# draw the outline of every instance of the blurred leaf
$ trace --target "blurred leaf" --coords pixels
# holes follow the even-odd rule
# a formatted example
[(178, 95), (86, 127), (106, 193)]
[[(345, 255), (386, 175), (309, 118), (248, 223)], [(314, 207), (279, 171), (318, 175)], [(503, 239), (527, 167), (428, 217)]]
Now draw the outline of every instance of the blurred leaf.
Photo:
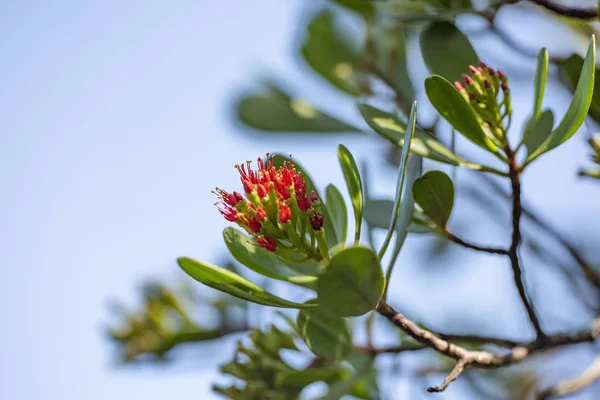
[(430, 219), (440, 227), (445, 227), (452, 211), (454, 199), (454, 187), (452, 181), (444, 172), (435, 170), (428, 172), (414, 182), (413, 189), (413, 196), (416, 202)]
[(342, 380), (330, 385), (328, 393), (319, 399), (324, 400), (338, 400), (348, 393), (356, 397), (371, 399), (370, 395), (376, 395), (377, 391), (372, 391), (372, 393), (368, 393), (369, 386), (369, 382), (364, 379), (373, 369), (373, 359), (367, 355), (364, 355), (358, 362), (354, 364), (355, 372), (349, 375)]
[(328, 381), (333, 380), (339, 376), (341, 367), (337, 366), (331, 367), (309, 368), (308, 369), (296, 371), (285, 371), (279, 374), (276, 379), (276, 385), (287, 388), (303, 388), (315, 382), (322, 381)]
[[(384, 229), (388, 229), (390, 219), (393, 211), (394, 201), (387, 199), (366, 199), (365, 203), (363, 216), (369, 225), (374, 228)], [(417, 218), (415, 209), (408, 232), (417, 234), (426, 233), (433, 233), (432, 228), (426, 226), (423, 221)]]
[[(454, 153), (433, 136), (416, 128), (414, 137), (411, 143), (411, 151), (420, 156), (444, 163), (452, 165), (460, 166), (476, 170), (480, 170), (482, 166), (465, 160)], [(374, 131), (384, 138), (397, 146), (402, 147), (404, 142), (404, 136), (406, 129), (406, 124), (398, 119), (395, 115), (385, 112), (363, 103), (358, 106), (360, 112), (367, 123)]]
[(224, 240), (230, 252), (237, 261), (259, 274), (274, 279), (291, 282), (296, 284), (312, 286), (318, 280), (313, 276), (307, 276), (315, 273), (317, 271), (302, 271), (302, 264), (284, 264), (283, 260), (272, 253), (260, 247), (254, 242), (244, 233), (228, 226), (223, 232)]
[(453, 24), (449, 22), (433, 22), (421, 33), (420, 42), (420, 47), (425, 62), (429, 69), (433, 74), (437, 74), (452, 82), (461, 79), (461, 75), (467, 71), (470, 65), (477, 65), (479, 59), (468, 38)]
[(415, 97), (414, 88), (408, 70), (406, 48), (406, 36), (405, 27), (401, 24), (396, 23), (376, 30), (376, 24), (372, 32), (375, 45), (375, 58), (377, 69), (389, 80), (385, 83), (389, 85), (399, 94), (402, 103), (410, 104)]
[(266, 291), (255, 284), (228, 270), (205, 263), (196, 261), (185, 257), (182, 257), (177, 260), (179, 265), (186, 273), (199, 282), (223, 292), (247, 301), (267, 306), (286, 308), (311, 309), (316, 308), (316, 304), (301, 304), (288, 301), (278, 297)]
[(348, 220), (346, 204), (342, 195), (338, 189), (333, 185), (331, 184), (326, 187), (326, 202), (327, 208), (333, 220), (337, 235), (340, 243), (345, 243), (347, 238), (347, 234)]
[(345, 358), (352, 349), (352, 340), (348, 328), (346, 319), (344, 318), (325, 313), (320, 310), (301, 310), (298, 315), (297, 320), (297, 325), (301, 336), (311, 351), (316, 355), (329, 360), (341, 360)]
[(350, 132), (357, 131), (357, 129), (317, 109), (311, 105), (297, 98), (292, 98), (280, 89), (270, 84), (266, 93), (245, 95), (239, 101), (237, 110), (239, 119), (245, 124), (256, 129), (267, 131), (280, 132)]
[(549, 57), (548, 52), (545, 48), (542, 48), (538, 54), (536, 71), (534, 81), (534, 103), (532, 117), (536, 119), (540, 117), (542, 103), (544, 95), (548, 72)]
[(527, 154), (533, 154), (544, 142), (550, 135), (552, 131), (554, 120), (554, 116), (551, 110), (544, 110), (536, 120), (532, 119), (527, 130), (528, 132), (524, 139), (524, 143), (527, 149)]
[(578, 82), (570, 106), (559, 124), (549, 136), (543, 144), (538, 147), (536, 151), (528, 156), (524, 164), (524, 166), (530, 163), (538, 157), (546, 152), (555, 148), (572, 137), (583, 123), (590, 107), (595, 86), (595, 37), (592, 36)]
[[(417, 104), (415, 100), (412, 105), (408, 121), (408, 125), (404, 137), (404, 142), (408, 145), (403, 147), (397, 181), (396, 194), (392, 216), (388, 230), (388, 232), (378, 256), (379, 260), (381, 260), (385, 253), (393, 235), (396, 230), (396, 225), (399, 218), (402, 195), (406, 173), (411, 142), (413, 138), (416, 124)], [(409, 212), (404, 222), (406, 226), (398, 226), (398, 233), (404, 235), (407, 227), (410, 222), (413, 206), (411, 201)], [(403, 205), (407, 206), (406, 201)]]
[(331, 0), (335, 3), (352, 10), (360, 13), (366, 16), (369, 16), (373, 14), (373, 7), (372, 0)]
[(338, 147), (338, 158), (344, 174), (353, 207), (355, 219), (355, 237), (354, 241), (355, 245), (359, 243), (362, 220), (363, 196), (362, 184), (360, 174), (354, 158), (348, 149), (344, 146), (340, 144)]
[(352, 247), (340, 251), (331, 259), (324, 274), (319, 278), (317, 291), (318, 295), (319, 307), (325, 312), (341, 316), (360, 316), (375, 308), (383, 292), (384, 284), (384, 276), (376, 256), (371, 249), (363, 247)]
[(425, 80), (425, 87), (427, 95), (432, 104), (441, 115), (459, 132), (474, 143), (490, 152), (497, 153), (496, 145), (486, 136), (471, 107), (450, 82), (438, 75), (434, 75)]
[[(311, 177), (306, 171), (298, 162), (294, 160), (293, 164), (297, 171), (301, 173), (307, 187), (307, 194), (310, 194), (314, 190), (320, 200), (323, 204), (320, 211), (324, 216), (324, 227), (326, 240), (329, 247), (332, 248), (340, 242), (338, 239), (333, 221), (329, 212), (327, 205), (323, 202), (323, 198), (320, 194), (313, 182)], [(291, 158), (278, 154), (273, 155), (273, 161), (276, 168), (281, 167), (284, 162), (288, 162)]]
[(360, 95), (360, 81), (365, 78), (359, 68), (359, 55), (336, 29), (334, 25), (334, 14), (329, 10), (325, 9), (320, 12), (310, 21), (302, 49), (302, 53), (307, 63), (318, 73), (339, 89), (353, 95)]

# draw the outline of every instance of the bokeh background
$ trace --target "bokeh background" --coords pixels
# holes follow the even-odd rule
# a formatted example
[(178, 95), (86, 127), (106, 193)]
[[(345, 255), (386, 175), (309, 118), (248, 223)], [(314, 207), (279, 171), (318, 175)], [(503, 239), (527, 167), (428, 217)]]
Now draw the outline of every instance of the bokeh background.
[[(267, 0), (256, 1), (164, 0), (0, 1), (0, 263), (2, 271), (0, 301), (0, 399), (10, 399), (190, 398), (214, 398), (209, 386), (219, 379), (215, 366), (232, 356), (232, 338), (183, 352), (176, 362), (163, 365), (120, 366), (104, 331), (111, 318), (107, 304), (115, 297), (130, 305), (138, 301), (136, 289), (147, 278), (175, 283), (186, 279), (174, 261), (182, 254), (219, 264), (226, 253), (219, 233), (226, 224), (214, 207), (213, 187), (235, 188), (238, 182), (233, 165), (271, 151), (290, 153), (303, 163), (322, 187), (329, 182), (345, 187), (336, 157), (336, 145), (343, 141), (359, 159), (368, 161), (372, 191), (379, 197), (392, 198), (395, 169), (386, 159), (387, 145), (374, 135), (282, 135), (258, 133), (243, 127), (235, 120), (234, 103), (242, 91), (256, 86), (260, 79), (271, 78), (325, 110), (365, 129), (351, 98), (326, 86), (299, 58), (298, 47), (307, 20), (323, 2)], [(433, 327), (449, 320), (459, 327), (520, 339), (533, 336), (512, 284), (511, 272), (505, 260), (481, 255), (451, 246), (442, 259), (435, 254), (440, 241), (424, 237), (408, 238), (391, 290), (391, 303)], [(582, 252), (598, 263), (597, 241), (600, 218), (600, 186), (594, 181), (577, 179), (577, 172), (587, 161), (586, 137), (597, 128), (590, 121), (573, 140), (534, 164), (524, 177), (524, 198), (570, 238), (576, 239)], [(526, 283), (548, 331), (584, 327), (592, 314), (578, 306), (554, 269), (535, 258), (525, 256)], [(515, 136), (530, 110), (535, 59), (513, 50), (490, 33), (472, 35), (473, 46), (487, 63), (504, 70), (510, 78), (515, 104)], [(587, 39), (557, 28), (527, 7), (513, 8), (501, 20), (504, 30), (534, 52), (545, 45), (558, 54), (585, 49)], [(461, 235), (483, 243), (505, 243), (508, 237), (508, 205), (500, 199), (493, 208), (506, 222), (498, 225), (468, 194), (458, 198), (452, 224)], [(570, 349), (570, 356), (581, 360), (580, 366), (552, 357), (539, 368), (546, 381), (578, 372), (594, 355), (583, 349)], [(561, 116), (570, 101), (567, 90), (555, 79), (549, 83), (545, 104)], [(400, 374), (390, 388), (398, 398), (411, 398), (410, 376)], [(421, 59), (408, 60), (411, 72), (422, 78), (428, 75)], [(474, 172), (458, 172), (456, 185), (474, 183)], [(479, 32), (479, 22), (466, 18), (460, 26)], [(459, 388), (442, 398), (463, 399)], [(473, 150), (468, 143), (458, 142), (464, 152)], [(426, 161), (426, 167), (449, 170)], [(427, 103), (420, 93), (424, 112), (427, 116)]]

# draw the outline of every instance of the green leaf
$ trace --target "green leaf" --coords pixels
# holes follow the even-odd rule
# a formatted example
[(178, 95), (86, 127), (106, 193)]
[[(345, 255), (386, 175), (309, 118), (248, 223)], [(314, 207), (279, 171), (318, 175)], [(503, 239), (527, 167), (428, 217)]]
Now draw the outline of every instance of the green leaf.
[(433, 74), (437, 74), (451, 81), (455, 81), (460, 80), (463, 73), (467, 72), (470, 65), (477, 65), (479, 60), (478, 56), (467, 37), (453, 24), (449, 22), (433, 22), (421, 33), (420, 42), (420, 47), (425, 62), (429, 69)]
[(527, 154), (532, 154), (545, 142), (552, 132), (554, 117), (551, 110), (544, 110), (536, 120), (533, 119), (528, 122), (527, 134), (524, 139), (524, 143), (527, 149)]
[(301, 285), (311, 285), (316, 283), (316, 277), (308, 275), (316, 275), (316, 270), (302, 271), (302, 264), (288, 264), (272, 253), (256, 245), (246, 234), (231, 227), (227, 227), (223, 232), (224, 240), (230, 252), (237, 261), (261, 275), (274, 279), (285, 281)]
[(454, 187), (452, 181), (444, 172), (435, 170), (428, 172), (414, 182), (412, 190), (414, 199), (428, 217), (441, 228), (445, 227), (452, 211), (454, 200)]
[(459, 132), (474, 143), (483, 148), (493, 153), (497, 154), (497, 149), (493, 142), (487, 137), (478, 121), (472, 108), (454, 87), (452, 84), (442, 77), (437, 75), (433, 75), (425, 80), (425, 87), (428, 98), (437, 111)]
[[(459, 166), (475, 170), (488, 169), (490, 167), (485, 167), (465, 160), (457, 155), (445, 146), (432, 135), (416, 128), (415, 134), (411, 143), (411, 152), (423, 157), (451, 165)], [(359, 110), (362, 116), (370, 127), (378, 134), (393, 144), (399, 147), (403, 147), (406, 124), (398, 119), (395, 115), (388, 113), (363, 103), (358, 105)]]
[(345, 358), (352, 349), (352, 343), (346, 319), (341, 317), (325, 313), (320, 310), (301, 310), (298, 315), (297, 324), (300, 335), (303, 339), (309, 348), (314, 354), (329, 360), (341, 360)]
[[(573, 92), (577, 86), (584, 62), (583, 58), (576, 54), (574, 54), (559, 63), (559, 75), (562, 82)], [(600, 122), (600, 80), (595, 79), (594, 82), (592, 103), (591, 103), (589, 111), (590, 116), (597, 122)], [(598, 68), (595, 68), (595, 74), (598, 74)]]
[[(365, 220), (371, 227), (381, 229), (388, 229), (395, 201), (387, 199), (366, 199), (364, 207), (363, 216)], [(433, 233), (432, 227), (428, 227), (425, 223), (417, 218), (415, 213), (412, 218), (411, 223), (409, 226), (409, 232), (417, 234), (428, 233)]]
[[(414, 135), (416, 124), (417, 104), (415, 100), (412, 105), (411, 111), (408, 119), (409, 123), (404, 136), (404, 143), (408, 145), (403, 147), (400, 162), (400, 168), (399, 168), (395, 201), (394, 208), (387, 235), (378, 256), (379, 260), (381, 260), (385, 253), (393, 235), (396, 229), (396, 225), (400, 212), (400, 207), (406, 174), (406, 170), (410, 145)], [(411, 217), (409, 215), (406, 222), (407, 226), (410, 221)], [(410, 210), (412, 213), (412, 204)]]
[(275, 381), (276, 385), (285, 388), (303, 388), (311, 384), (319, 381), (323, 381), (327, 382), (336, 379), (340, 374), (342, 368), (338, 366), (329, 367), (309, 368), (298, 371), (292, 370), (286, 370), (276, 375), (276, 379)]
[(302, 304), (288, 301), (271, 294), (255, 284), (232, 272), (225, 269), (202, 262), (199, 262), (186, 257), (182, 257), (177, 260), (179, 265), (186, 273), (199, 282), (225, 293), (244, 300), (258, 304), (268, 306), (284, 308), (313, 309), (318, 306), (315, 304)]
[(337, 236), (340, 243), (345, 243), (347, 238), (347, 230), (348, 220), (346, 204), (341, 193), (334, 185), (331, 184), (326, 187), (326, 202), (327, 208), (333, 220)]
[(364, 73), (358, 69), (360, 56), (357, 52), (344, 37), (336, 31), (333, 13), (325, 9), (319, 13), (310, 21), (305, 39), (301, 51), (307, 63), (318, 73), (339, 89), (353, 95), (360, 95), (360, 82), (365, 79)]
[(528, 156), (523, 166), (524, 167), (546, 152), (555, 148), (572, 137), (583, 123), (590, 107), (593, 95), (595, 82), (595, 37), (592, 35), (578, 82), (570, 106), (559, 124), (549, 136), (544, 143), (537, 148), (537, 150)]
[(334, 255), (327, 267), (325, 272), (319, 279), (317, 288), (319, 307), (325, 312), (341, 316), (360, 316), (374, 309), (382, 295), (384, 287), (384, 276), (376, 255), (371, 249), (357, 246), (344, 249)]
[(362, 184), (359, 171), (355, 161), (352, 155), (346, 147), (340, 144), (338, 147), (338, 158), (343, 171), (346, 182), (353, 207), (355, 219), (355, 237), (354, 241), (355, 245), (359, 243), (362, 219), (363, 195)]
[(280, 132), (310, 132), (314, 133), (327, 132), (352, 132), (358, 130), (354, 127), (345, 123), (319, 110), (299, 98), (292, 98), (280, 89), (272, 85), (266, 93), (245, 95), (238, 101), (237, 110), (239, 119), (245, 124), (253, 128), (265, 131)]
[(386, 85), (391, 87), (399, 96), (399, 102), (405, 104), (410, 104), (415, 97), (413, 84), (409, 75), (406, 48), (406, 32), (407, 28), (401, 24), (395, 23), (395, 24), (383, 27), (383, 29), (372, 29), (371, 32), (376, 50), (375, 61), (377, 70), (386, 78)]
[[(377, 395), (377, 391), (369, 385), (370, 372), (374, 371), (373, 364), (373, 358), (366, 355), (361, 358), (364, 360), (360, 365), (355, 365), (355, 372), (349, 375), (342, 380), (330, 385), (328, 393), (319, 399), (324, 400), (339, 400), (346, 394), (350, 394), (356, 397), (363, 398), (372, 398), (370, 397), (366, 397), (365, 394)], [(365, 391), (370, 392), (372, 393), (365, 393)]]
[[(307, 194), (310, 194), (314, 190), (318, 197), (323, 203), (320, 211), (324, 216), (324, 227), (326, 240), (329, 248), (332, 248), (340, 242), (337, 236), (333, 220), (327, 206), (323, 201), (323, 199), (313, 182), (311, 177), (306, 171), (298, 162), (294, 160), (293, 164), (297, 171), (301, 173), (307, 187)], [(275, 167), (279, 167), (290, 160), (289, 156), (285, 156), (277, 154), (272, 156)]]
[(544, 48), (542, 48), (539, 53), (537, 59), (537, 64), (535, 76), (534, 81), (534, 103), (532, 117), (536, 119), (540, 117), (542, 103), (544, 95), (548, 72), (549, 58), (548, 51)]

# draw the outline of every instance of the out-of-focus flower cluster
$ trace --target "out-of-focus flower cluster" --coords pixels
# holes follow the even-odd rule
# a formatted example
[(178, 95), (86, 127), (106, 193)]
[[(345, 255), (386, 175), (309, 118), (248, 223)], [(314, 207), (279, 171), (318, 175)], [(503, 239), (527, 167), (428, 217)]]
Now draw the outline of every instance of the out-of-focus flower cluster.
[[(600, 133), (595, 133), (588, 141), (588, 142), (592, 150), (591, 158), (594, 163), (600, 166)], [(600, 179), (600, 167), (595, 168), (591, 170), (580, 171), (580, 175)]]
[(236, 191), (230, 192), (217, 188), (214, 192), (219, 198), (217, 205), (222, 215), (229, 221), (234, 222), (255, 238), (259, 246), (271, 252), (300, 251), (309, 258), (313, 258), (319, 254), (315, 247), (317, 231), (323, 231), (324, 216), (319, 211), (321, 203), (314, 191), (307, 193), (307, 186), (301, 172), (296, 170), (291, 159), (279, 167), (275, 166), (274, 159), (267, 154), (266, 159), (257, 159), (258, 169), (253, 171), (250, 161), (237, 167), (245, 196)]

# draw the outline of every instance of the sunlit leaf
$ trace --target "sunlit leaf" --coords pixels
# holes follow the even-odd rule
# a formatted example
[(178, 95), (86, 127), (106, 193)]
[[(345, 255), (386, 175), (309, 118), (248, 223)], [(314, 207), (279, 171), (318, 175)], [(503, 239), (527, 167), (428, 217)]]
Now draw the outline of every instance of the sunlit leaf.
[(310, 265), (303, 266), (300, 264), (284, 263), (283, 260), (272, 253), (260, 247), (254, 242), (244, 233), (230, 227), (223, 231), (224, 240), (230, 252), (237, 261), (254, 271), (269, 278), (281, 280), (302, 285), (306, 285), (310, 286), (316, 282), (316, 278), (308, 275), (316, 275), (316, 269), (314, 265), (309, 270)]
[(343, 171), (346, 182), (353, 207), (355, 219), (355, 244), (359, 243), (362, 220), (363, 196), (362, 184), (360, 174), (354, 158), (348, 149), (344, 146), (340, 144), (338, 147), (338, 158)]
[(453, 85), (441, 76), (435, 75), (425, 79), (425, 87), (428, 98), (437, 111), (459, 132), (468, 139), (479, 146), (493, 153), (497, 153), (497, 149), (493, 142), (487, 137), (476, 117), (474, 111), (464, 98), (460, 94)]
[(319, 278), (317, 291), (318, 295), (319, 307), (325, 312), (341, 316), (360, 316), (375, 308), (383, 292), (384, 286), (384, 276), (376, 255), (371, 249), (356, 246), (345, 249), (334, 255), (328, 265), (324, 274)]
[(479, 59), (469, 40), (454, 24), (445, 21), (432, 23), (421, 33), (420, 42), (420, 47), (425, 62), (431, 72), (441, 76), (452, 82), (461, 79), (461, 75), (467, 71), (470, 65), (477, 65)]
[(199, 262), (186, 257), (182, 257), (177, 260), (179, 265), (186, 273), (199, 282), (220, 291), (250, 302), (256, 303), (261, 305), (284, 308), (313, 309), (317, 307), (315, 303), (305, 304), (295, 303), (278, 297), (266, 291), (257, 285), (234, 273), (225, 269), (203, 262)]
[(319, 110), (312, 105), (298, 98), (293, 98), (275, 86), (270, 86), (265, 93), (257, 94), (248, 94), (241, 97), (237, 105), (238, 117), (243, 123), (253, 128), (265, 131), (280, 132), (350, 132), (357, 131), (356, 128)]
[(452, 211), (454, 200), (454, 186), (450, 178), (444, 172), (435, 170), (428, 172), (414, 182), (413, 187), (413, 196), (415, 201), (429, 218), (440, 227), (445, 227)]

